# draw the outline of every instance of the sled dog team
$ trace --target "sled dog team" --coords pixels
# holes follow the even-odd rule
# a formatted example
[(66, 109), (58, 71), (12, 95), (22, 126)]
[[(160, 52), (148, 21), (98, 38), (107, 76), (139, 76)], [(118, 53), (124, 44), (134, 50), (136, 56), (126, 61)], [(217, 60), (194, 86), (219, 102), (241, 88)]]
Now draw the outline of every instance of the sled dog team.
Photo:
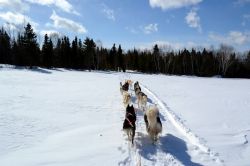
[[(134, 84), (134, 90), (136, 98), (137, 98), (138, 107), (137, 111), (139, 109), (144, 112), (144, 119), (146, 126), (146, 130), (153, 142), (157, 141), (159, 135), (162, 131), (162, 124), (159, 115), (159, 111), (157, 107), (155, 106), (151, 106), (147, 107), (147, 101), (148, 99), (146, 94), (141, 91), (141, 88), (138, 81), (137, 80)], [(135, 109), (133, 105), (130, 105), (132, 96), (131, 95), (133, 94), (129, 94), (128, 90), (131, 89), (133, 82), (132, 80), (125, 80), (125, 83), (120, 82), (120, 90), (121, 94), (123, 97), (123, 102), (124, 106), (126, 109), (125, 118), (123, 124), (123, 129), (126, 133), (128, 136), (128, 140), (130, 140), (133, 145), (134, 141), (136, 126), (136, 113)]]

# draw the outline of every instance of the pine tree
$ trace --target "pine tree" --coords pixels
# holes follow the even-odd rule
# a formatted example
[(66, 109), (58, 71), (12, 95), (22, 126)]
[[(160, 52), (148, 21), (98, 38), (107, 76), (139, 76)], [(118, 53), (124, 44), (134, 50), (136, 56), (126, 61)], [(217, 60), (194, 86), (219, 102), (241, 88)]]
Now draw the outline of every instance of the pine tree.
[(119, 45), (117, 53), (118, 59), (118, 67), (123, 70), (124, 73), (126, 71), (125, 66), (124, 57), (122, 52), (121, 45)]
[(160, 57), (160, 51), (157, 44), (156, 43), (153, 49), (154, 64), (155, 66), (154, 68), (154, 72), (159, 72), (160, 70), (160, 65), (159, 61)]
[(1, 30), (0, 28), (0, 63), (4, 63), (5, 64), (10, 63), (8, 64), (12, 63), (11, 52), (10, 38), (6, 31), (2, 28)]
[(84, 54), (83, 45), (81, 39), (79, 39), (78, 42), (78, 51), (77, 49), (78, 53), (79, 58), (78, 56), (79, 60), (78, 58), (79, 63), (78, 61), (79, 64), (79, 68), (81, 69), (84, 69), (85, 67), (85, 58)]
[(62, 67), (62, 63), (61, 52), (61, 40), (62, 39), (58, 38), (56, 44), (56, 45), (53, 52), (54, 53), (53, 64), (54, 67)]
[(45, 34), (44, 41), (42, 48), (42, 65), (48, 68), (51, 68), (53, 64), (53, 44), (51, 40), (51, 38), (50, 40), (47, 34)]
[(78, 57), (78, 40), (76, 36), (75, 38), (72, 42), (71, 57), (72, 61), (71, 68), (75, 68), (79, 69), (79, 61), (77, 61)]
[(37, 37), (35, 33), (32, 28), (32, 26), (28, 23), (26, 27), (25, 28), (24, 34), (21, 38), (21, 44), (24, 50), (23, 54), (25, 54), (24, 57), (24, 61), (25, 65), (28, 65), (31, 69), (34, 65), (35, 66), (39, 65), (39, 52), (40, 50), (37, 41)]
[(84, 41), (83, 46), (85, 57), (85, 62), (86, 68), (90, 70), (92, 69), (96, 69), (95, 60), (95, 49), (96, 45), (94, 41), (92, 41), (94, 40), (87, 37)]
[(109, 53), (109, 62), (111, 69), (116, 70), (117, 68), (116, 69), (117, 65), (117, 59), (116, 58), (117, 52), (115, 44), (114, 43)]
[(68, 37), (66, 36), (64, 36), (62, 40), (59, 54), (62, 64), (62, 67), (69, 68), (72, 66), (71, 50), (70, 42)]

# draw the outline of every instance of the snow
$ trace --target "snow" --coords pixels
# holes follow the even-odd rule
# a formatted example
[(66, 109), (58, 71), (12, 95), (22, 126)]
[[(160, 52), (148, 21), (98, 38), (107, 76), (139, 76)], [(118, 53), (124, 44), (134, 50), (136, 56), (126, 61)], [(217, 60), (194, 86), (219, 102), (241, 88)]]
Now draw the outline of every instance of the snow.
[[(34, 70), (16, 69), (10, 66), (1, 66), (0, 72), (0, 165), (17, 166), (45, 166), (120, 165), (158, 165), (170, 165), (174, 166), (185, 165), (192, 165), (196, 166), (205, 165), (250, 165), (250, 150), (248, 141), (250, 136), (250, 80), (240, 79), (205, 78), (181, 76), (149, 75), (134, 73), (125, 73), (94, 71), (94, 72), (59, 69), (51, 70), (40, 68)], [(146, 132), (142, 111), (137, 108), (137, 127), (134, 147), (129, 143), (122, 129), (125, 112), (119, 88), (119, 82), (126, 79), (137, 80), (141, 83), (142, 89), (148, 96), (148, 105), (155, 104), (159, 107), (163, 128), (163, 132), (158, 142), (153, 144)], [(133, 90), (131, 90), (133, 104), (137, 107), (135, 96)]]

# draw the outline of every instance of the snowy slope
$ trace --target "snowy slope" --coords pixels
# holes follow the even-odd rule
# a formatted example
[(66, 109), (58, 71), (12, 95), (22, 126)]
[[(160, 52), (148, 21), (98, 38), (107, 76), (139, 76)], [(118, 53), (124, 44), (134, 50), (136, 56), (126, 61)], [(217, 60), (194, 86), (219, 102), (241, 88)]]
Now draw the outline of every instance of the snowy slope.
[[(96, 165), (206, 165), (246, 165), (250, 163), (248, 156), (250, 156), (249, 146), (247, 141), (250, 127), (248, 118), (250, 113), (250, 95), (248, 90), (250, 86), (250, 81), (246, 80), (209, 79), (155, 75), (147, 75), (127, 73), (70, 71), (62, 69), (55, 70), (39, 69), (35, 70), (13, 69), (4, 66), (0, 71), (0, 165), (16, 166), (47, 165), (59, 166)], [(143, 91), (149, 96), (149, 104), (157, 104), (160, 110), (163, 127), (163, 132), (158, 143), (154, 145), (148, 137), (145, 128), (142, 111), (138, 110), (137, 117), (137, 127), (134, 146), (130, 145), (121, 129), (125, 113), (119, 89), (119, 82), (125, 79), (139, 80), (143, 86)], [(137, 106), (133, 91), (129, 90), (133, 95), (133, 103)]]

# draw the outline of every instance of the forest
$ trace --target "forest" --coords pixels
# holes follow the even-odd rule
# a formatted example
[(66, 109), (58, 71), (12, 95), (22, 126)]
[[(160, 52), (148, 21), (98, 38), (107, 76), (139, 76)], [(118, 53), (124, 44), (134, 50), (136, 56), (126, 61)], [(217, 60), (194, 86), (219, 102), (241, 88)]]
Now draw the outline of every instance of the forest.
[(68, 36), (58, 37), (45, 35), (42, 44), (40, 45), (37, 40), (37, 35), (29, 22), (14, 38), (2, 27), (0, 30), (0, 64), (9, 64), (17, 66), (23, 66), (29, 68), (41, 67), (48, 68), (64, 68), (82, 70), (98, 70), (121, 71), (131, 70), (144, 73), (157, 73), (173, 75), (189, 75), (206, 77), (217, 76), (229, 78), (250, 78), (250, 50), (245, 54), (241, 54), (237, 53), (232, 46), (221, 44), (218, 49), (184, 49), (178, 50), (168, 49), (170, 50), (163, 49), (156, 44), (152, 48), (151, 50), (142, 50), (134, 48), (126, 51), (124, 51), (120, 45), (113, 44), (112, 48), (105, 48), (98, 45), (92, 38), (86, 37), (83, 41), (76, 36), (71, 42)]

